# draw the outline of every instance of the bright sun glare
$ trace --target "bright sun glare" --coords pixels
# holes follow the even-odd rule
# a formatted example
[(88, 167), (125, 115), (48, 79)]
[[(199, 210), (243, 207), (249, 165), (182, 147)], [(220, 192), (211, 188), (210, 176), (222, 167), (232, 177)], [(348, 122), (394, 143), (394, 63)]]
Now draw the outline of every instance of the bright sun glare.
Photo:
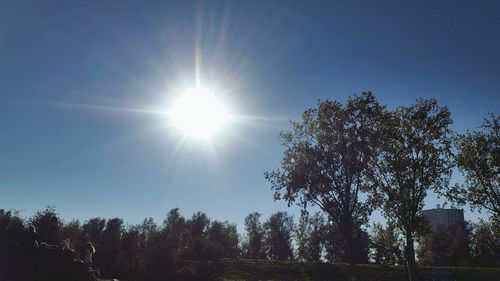
[(187, 89), (170, 107), (168, 110), (168, 116), (172, 124), (183, 132), (188, 136), (195, 137), (206, 140), (210, 139), (217, 131), (221, 130), (228, 121), (230, 117), (223, 105), (211, 91), (205, 88), (199, 87)]

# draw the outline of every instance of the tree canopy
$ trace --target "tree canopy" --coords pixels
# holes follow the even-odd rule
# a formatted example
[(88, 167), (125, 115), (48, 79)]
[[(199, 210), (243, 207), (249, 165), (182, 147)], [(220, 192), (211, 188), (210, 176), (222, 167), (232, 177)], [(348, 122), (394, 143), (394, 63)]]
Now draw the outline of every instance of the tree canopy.
[(500, 221), (500, 116), (491, 114), (488, 118), (484, 120), (481, 130), (457, 135), (455, 142), (457, 153), (455, 160), (458, 167), (465, 177), (465, 185), (456, 185), (448, 192), (448, 196), (459, 203), (468, 203), (474, 208), (479, 208), (488, 210), (496, 220)]
[(347, 258), (350, 263), (354, 261), (350, 253), (352, 248), (354, 229), (365, 223), (373, 207), (370, 200), (370, 193), (365, 193), (367, 200), (360, 200), (361, 193), (370, 191), (369, 172), (368, 168), (374, 157), (379, 140), (376, 128), (376, 119), (383, 109), (370, 92), (366, 92), (361, 95), (349, 98), (345, 105), (335, 101), (318, 101), (317, 108), (308, 109), (303, 113), (301, 122), (292, 122), (292, 130), (280, 133), (285, 149), (283, 158), (279, 169), (265, 173), (265, 178), (271, 183), (275, 200), (284, 199), (288, 204), (297, 203), (305, 209), (308, 204), (316, 205), (328, 215), (330, 220), (336, 224), (345, 240)]
[(384, 215), (391, 218), (404, 236), (406, 241), (405, 255), (407, 262), (411, 281), (417, 280), (414, 245), (414, 236), (423, 227), (423, 220), (420, 212), (424, 205), (424, 200), (429, 190), (441, 191), (447, 188), (452, 169), (452, 133), (450, 127), (452, 121), (451, 116), (447, 108), (438, 105), (436, 100), (417, 99), (416, 103), (406, 107), (402, 106), (391, 112), (387, 112), (380, 120), (380, 127), (384, 128), (379, 148), (377, 161), (373, 162), (373, 178), (376, 182), (376, 191), (382, 203)]

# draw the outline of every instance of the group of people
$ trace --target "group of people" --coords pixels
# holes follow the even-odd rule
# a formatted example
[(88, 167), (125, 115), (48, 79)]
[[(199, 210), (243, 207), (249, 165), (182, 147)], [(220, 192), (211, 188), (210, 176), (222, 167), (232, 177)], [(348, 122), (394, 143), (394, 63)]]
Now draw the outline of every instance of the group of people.
[[(74, 252), (71, 248), (69, 243), (69, 239), (63, 240), (60, 246), (56, 246), (48, 244), (45, 242), (41, 242), (39, 245), (38, 239), (38, 235), (34, 226), (30, 225), (27, 230), (24, 241), (25, 246), (30, 249), (35, 248), (41, 247), (46, 248), (52, 248), (71, 251)], [(93, 262), (92, 259), (96, 251), (95, 248), (91, 242), (86, 242), (82, 248), (80, 252), (80, 257), (81, 261), (87, 265), (89, 272), (93, 272), (92, 265)]]

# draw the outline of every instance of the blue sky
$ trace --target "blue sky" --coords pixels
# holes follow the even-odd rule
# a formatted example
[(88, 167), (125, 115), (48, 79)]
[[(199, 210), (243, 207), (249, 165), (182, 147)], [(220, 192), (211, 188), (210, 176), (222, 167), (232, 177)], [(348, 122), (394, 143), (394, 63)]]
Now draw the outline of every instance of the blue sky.
[[(381, 102), (391, 107), (410, 104), (418, 97), (437, 99), (440, 104), (448, 106), (455, 122), (453, 128), (460, 132), (478, 127), (489, 112), (497, 113), (500, 101), (500, 5), (498, 1), (301, 1), (147, 1), (83, 1), (79, 3), (64, 1), (2, 1), (0, 9), (0, 208), (17, 209), (26, 217), (48, 205), (55, 205), (62, 218), (120, 217), (133, 224), (151, 216), (160, 223), (169, 209), (179, 207), (186, 217), (199, 210), (206, 212), (212, 219), (228, 220), (240, 224), (248, 213), (259, 210), (265, 217), (278, 210), (289, 210), (284, 202), (273, 202), (271, 187), (262, 176), (264, 171), (277, 168), (283, 149), (278, 138), (279, 131), (289, 128), (288, 119), (298, 119), (303, 110), (316, 104), (317, 99), (335, 99), (343, 102), (351, 94), (371, 89)], [(217, 89), (231, 112), (252, 118), (232, 124), (209, 143), (192, 140), (181, 142), (181, 134), (169, 126), (165, 116), (158, 114), (179, 94), (178, 89), (192, 85), (196, 82), (196, 64), (203, 84)], [(430, 207), (443, 201), (430, 196), (427, 201)], [(476, 219), (477, 215), (467, 213), (468, 218)]]

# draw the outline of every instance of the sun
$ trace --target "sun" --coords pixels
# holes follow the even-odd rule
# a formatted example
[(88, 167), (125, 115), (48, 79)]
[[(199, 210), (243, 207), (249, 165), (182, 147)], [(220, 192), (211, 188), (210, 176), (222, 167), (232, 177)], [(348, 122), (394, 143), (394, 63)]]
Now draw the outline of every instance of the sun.
[(209, 140), (229, 122), (230, 116), (222, 103), (209, 89), (201, 87), (187, 88), (182, 95), (172, 103), (167, 112), (168, 117), (172, 125), (182, 131), (185, 135), (205, 140)]

